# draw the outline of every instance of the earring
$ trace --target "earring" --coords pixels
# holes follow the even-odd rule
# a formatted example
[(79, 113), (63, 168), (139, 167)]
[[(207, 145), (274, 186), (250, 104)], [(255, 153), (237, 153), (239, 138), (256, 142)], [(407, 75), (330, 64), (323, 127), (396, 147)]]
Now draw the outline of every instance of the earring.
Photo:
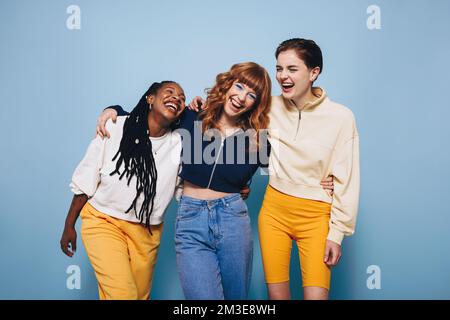
[(149, 110), (152, 110), (152, 104), (149, 104)]

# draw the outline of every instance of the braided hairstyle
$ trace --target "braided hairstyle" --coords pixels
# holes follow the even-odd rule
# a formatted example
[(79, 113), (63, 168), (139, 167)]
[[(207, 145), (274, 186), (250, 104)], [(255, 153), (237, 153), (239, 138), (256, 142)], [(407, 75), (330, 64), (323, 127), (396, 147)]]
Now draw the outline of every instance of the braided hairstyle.
[[(165, 84), (177, 83), (173, 81), (163, 81), (161, 82), (154, 82), (141, 98), (136, 106), (125, 121), (123, 129), (123, 134), (118, 151), (112, 160), (118, 159), (116, 164), (116, 168), (110, 175), (118, 174), (120, 181), (124, 176), (128, 179), (127, 183), (128, 187), (133, 176), (136, 176), (136, 195), (132, 203), (126, 212), (129, 213), (134, 208), (137, 219), (147, 227), (151, 234), (150, 225), (150, 217), (153, 210), (155, 194), (156, 194), (157, 171), (152, 150), (152, 144), (149, 135), (148, 120), (149, 106), (147, 99), (147, 95), (156, 95), (158, 90)], [(141, 208), (137, 211), (137, 201), (142, 192), (144, 193), (144, 199)], [(119, 170), (123, 162), (125, 168), (122, 174)]]

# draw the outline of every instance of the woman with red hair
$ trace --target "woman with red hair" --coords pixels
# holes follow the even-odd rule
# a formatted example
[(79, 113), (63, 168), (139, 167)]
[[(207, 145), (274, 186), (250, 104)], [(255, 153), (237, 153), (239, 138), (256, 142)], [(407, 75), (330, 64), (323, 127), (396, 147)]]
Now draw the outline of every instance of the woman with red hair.
[[(177, 263), (184, 294), (187, 299), (247, 299), (250, 281), (253, 249), (250, 219), (246, 205), (239, 193), (248, 183), (260, 165), (267, 165), (268, 151), (262, 132), (268, 125), (268, 115), (271, 93), (271, 82), (269, 76), (264, 68), (255, 63), (250, 62), (233, 65), (229, 71), (219, 74), (216, 78), (216, 84), (208, 92), (204, 110), (198, 114), (192, 111), (186, 111), (184, 120), (188, 124), (180, 126), (188, 131), (191, 137), (195, 137), (199, 133), (203, 134), (202, 149), (203, 156), (201, 161), (195, 161), (197, 139), (191, 139), (191, 143), (183, 143), (182, 169), (180, 176), (184, 182), (184, 189), (179, 205), (176, 225), (175, 240), (177, 256)], [(212, 145), (216, 147), (213, 152), (207, 152)], [(201, 121), (201, 125), (195, 125), (195, 120)], [(186, 154), (187, 150), (191, 150), (191, 155)]]

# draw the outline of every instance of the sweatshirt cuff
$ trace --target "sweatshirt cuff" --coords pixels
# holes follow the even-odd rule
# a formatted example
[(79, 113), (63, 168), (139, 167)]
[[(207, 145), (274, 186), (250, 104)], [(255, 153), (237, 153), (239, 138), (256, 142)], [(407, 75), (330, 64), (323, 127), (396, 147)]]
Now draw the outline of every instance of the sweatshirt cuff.
[(85, 193), (75, 184), (76, 183), (71, 182), (69, 186), (71, 191), (74, 195), (80, 195)]
[(336, 229), (332, 228), (330, 228), (327, 238), (327, 240), (333, 241), (334, 242), (340, 245), (341, 245), (342, 242), (344, 237), (344, 233)]

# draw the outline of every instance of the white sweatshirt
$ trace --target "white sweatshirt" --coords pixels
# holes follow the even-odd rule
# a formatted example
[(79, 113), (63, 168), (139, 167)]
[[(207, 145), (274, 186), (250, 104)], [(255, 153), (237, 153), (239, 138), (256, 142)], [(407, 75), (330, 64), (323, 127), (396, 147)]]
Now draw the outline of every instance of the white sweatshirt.
[[(272, 101), (270, 113), (269, 138), (272, 148), (269, 161), (270, 185), (281, 192), (297, 197), (332, 203), (328, 239), (340, 244), (345, 236), (353, 234), (358, 210), (360, 177), (359, 162), (359, 138), (354, 116), (351, 110), (330, 100), (321, 88), (316, 87), (312, 89), (318, 100), (306, 104), (301, 112), (281, 96), (272, 97)], [(334, 195), (332, 196), (322, 188), (319, 182), (330, 174), (334, 176)]]
[[(109, 175), (115, 170), (118, 157), (112, 161), (119, 148), (123, 132), (123, 126), (127, 116), (119, 116), (115, 124), (110, 119), (105, 125), (110, 134), (110, 138), (101, 139), (98, 135), (90, 144), (84, 157), (75, 170), (70, 187), (74, 194), (86, 194), (89, 198), (88, 202), (98, 211), (116, 218), (133, 222), (139, 222), (133, 209), (125, 213), (132, 203), (136, 195), (136, 177), (132, 178), (128, 187), (126, 175), (119, 181), (119, 174)], [(150, 217), (150, 225), (157, 225), (163, 222), (165, 212), (174, 194), (181, 161), (181, 138), (178, 133), (170, 131), (163, 136), (155, 138), (150, 136), (157, 173), (156, 193), (154, 201), (154, 207)], [(137, 202), (137, 209), (140, 210), (144, 197), (142, 193)], [(120, 170), (121, 174), (125, 168), (123, 162)]]

